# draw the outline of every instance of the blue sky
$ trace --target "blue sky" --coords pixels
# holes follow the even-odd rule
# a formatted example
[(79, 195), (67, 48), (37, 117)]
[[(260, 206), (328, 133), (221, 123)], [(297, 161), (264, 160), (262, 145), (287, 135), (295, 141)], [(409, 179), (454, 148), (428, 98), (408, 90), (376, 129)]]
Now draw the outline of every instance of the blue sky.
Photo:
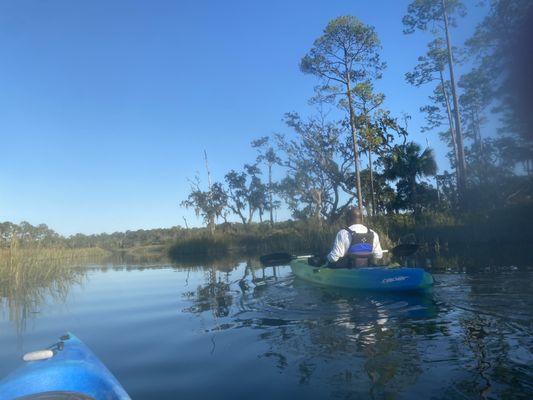
[[(405, 83), (404, 74), (416, 64), (416, 58), (424, 52), (429, 35), (403, 35), (401, 20), (409, 2), (404, 0), (208, 1), (152, 1), (114, 0), (89, 2), (5, 0), (0, 3), (0, 135), (2, 146), (0, 165), (0, 221), (45, 223), (62, 234), (110, 232), (120, 230), (165, 227), (182, 224), (184, 215), (192, 226), (200, 224), (193, 213), (177, 206), (187, 196), (189, 179), (198, 171), (203, 174), (203, 149), (207, 150), (214, 179), (221, 180), (227, 171), (254, 159), (249, 142), (260, 136), (287, 131), (282, 122), (283, 113), (290, 111), (309, 112), (308, 100), (317, 81), (299, 71), (298, 63), (331, 18), (349, 13), (375, 27), (383, 45), (382, 59), (389, 65), (378, 88), (387, 95), (386, 105), (396, 115), (406, 112), (411, 115), (412, 139), (426, 144), (426, 135), (418, 132), (423, 121), (418, 109), (426, 100), (427, 90), (414, 88)], [(461, 44), (480, 17), (480, 11), (471, 6), (469, 15), (453, 33), (455, 43)], [(444, 149), (435, 135), (428, 135), (429, 143), (436, 150), (439, 162), (444, 165)]]

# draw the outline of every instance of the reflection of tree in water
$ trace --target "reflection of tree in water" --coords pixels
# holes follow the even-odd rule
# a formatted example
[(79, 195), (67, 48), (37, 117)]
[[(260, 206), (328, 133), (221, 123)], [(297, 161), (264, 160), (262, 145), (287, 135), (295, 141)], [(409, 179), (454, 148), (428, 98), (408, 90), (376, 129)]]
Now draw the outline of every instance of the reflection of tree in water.
[(302, 384), (301, 390), (311, 394), (313, 398), (327, 397), (350, 398), (410, 398), (419, 390), (435, 399), (462, 398), (531, 398), (531, 353), (533, 341), (531, 334), (531, 300), (523, 295), (530, 292), (531, 272), (524, 275), (506, 268), (501, 276), (494, 273), (437, 275), (438, 283), (432, 294), (400, 294), (358, 293), (314, 286), (293, 278), (287, 267), (275, 270), (256, 267), (256, 263), (250, 261), (232, 267), (200, 269), (206, 273), (200, 287), (188, 295), (192, 305), (187, 311), (206, 315), (207, 331), (213, 341), (222, 330), (243, 328), (257, 340), (255, 349), (242, 349), (246, 356), (258, 357), (264, 374), (278, 373), (284, 382)]
[[(401, 315), (395, 315), (394, 307), (399, 306), (404, 310), (411, 308), (415, 312), (421, 312), (416, 307), (419, 303), (418, 297), (393, 297), (377, 295), (356, 296), (336, 293), (315, 287), (310, 287), (306, 289), (298, 290), (289, 307), (302, 311), (307, 305), (317, 305), (303, 317), (296, 321), (285, 320), (275, 329), (269, 329), (261, 335), (261, 339), (269, 343), (270, 350), (263, 355), (275, 359), (277, 368), (287, 370), (296, 367), (293, 372), (297, 374), (301, 384), (320, 384), (331, 389), (330, 393), (336, 397), (349, 398), (358, 396), (384, 398), (393, 398), (404, 389), (414, 384), (421, 373), (421, 359), (417, 344), (417, 329), (422, 325), (434, 325), (431, 321), (420, 320), (413, 329), (400, 323)], [(435, 327), (429, 327), (421, 330), (435, 330)]]
[[(251, 297), (260, 297), (263, 289), (266, 288), (266, 283), (272, 279), (276, 279), (276, 268), (269, 268), (271, 277), (264, 267), (256, 267), (257, 263), (251, 260), (245, 262), (237, 265), (232, 265), (227, 263), (222, 266), (214, 265), (207, 267), (189, 267), (185, 269), (199, 270), (205, 272), (205, 283), (197, 287), (195, 291), (186, 292), (184, 296), (192, 301), (193, 305), (183, 312), (202, 313), (206, 311), (211, 311), (214, 318), (228, 317), (235, 302), (241, 311), (247, 309), (247, 301)], [(232, 272), (237, 271), (238, 276), (232, 278)], [(253, 286), (253, 292), (249, 289)], [(242, 274), (239, 270), (243, 270)]]
[[(281, 373), (297, 377), (298, 382), (303, 385), (319, 386), (329, 394), (339, 397), (350, 397), (356, 395), (372, 396), (382, 398), (394, 397), (405, 388), (413, 385), (421, 373), (421, 357), (417, 345), (417, 336), (440, 330), (430, 318), (436, 314), (436, 307), (432, 298), (416, 296), (391, 296), (375, 294), (358, 295), (348, 292), (330, 290), (302, 283), (283, 276), (277, 270), (252, 267), (254, 263), (248, 262), (230, 274), (212, 269), (206, 274), (206, 283), (187, 295), (194, 304), (184, 311), (196, 313), (213, 312), (215, 327), (209, 331), (242, 327), (258, 330), (258, 338), (268, 349), (257, 356), (270, 363)], [(407, 318), (417, 319), (417, 323), (404, 325), (400, 322)], [(216, 318), (225, 318), (224, 323), (218, 324)]]
[(179, 261), (175, 261), (170, 265), (178, 270), (199, 270), (214, 269), (218, 271), (230, 272), (237, 268), (242, 261), (242, 256), (228, 255), (214, 258), (212, 257), (182, 257)]
[(452, 245), (435, 243), (424, 245), (417, 255), (416, 264), (437, 270), (450, 269), (454, 271), (466, 271), (470, 273), (474, 273), (482, 271), (489, 267), (500, 269), (503, 266), (508, 266), (529, 267), (531, 264), (531, 258), (530, 253), (523, 243), (492, 244), (472, 244), (456, 243)]
[(458, 323), (460, 329), (454, 343), (454, 349), (457, 359), (462, 360), (462, 366), (467, 374), (463, 379), (455, 382), (454, 389), (465, 396), (477, 398), (499, 398), (503, 399), (520, 398), (530, 398), (533, 391), (533, 384), (531, 380), (533, 344), (530, 313), (531, 305), (523, 296), (530, 287), (530, 274), (519, 271), (477, 276), (472, 276), (469, 281), (470, 290), (465, 303), (459, 302), (453, 306), (461, 311)]
[(207, 282), (203, 285), (198, 286), (195, 292), (189, 292), (184, 295), (193, 301), (193, 305), (183, 311), (185, 312), (200, 313), (207, 311), (212, 311), (214, 317), (216, 318), (228, 316), (233, 301), (233, 297), (230, 291), (230, 286), (228, 282), (228, 274), (225, 275), (225, 279), (217, 273), (216, 269), (212, 268), (207, 272)]
[(185, 296), (194, 302), (192, 306), (183, 310), (184, 312), (201, 313), (208, 311), (212, 311), (213, 317), (216, 318), (225, 317), (229, 315), (233, 300), (232, 288), (230, 282), (230, 272), (238, 266), (235, 265), (228, 267), (227, 262), (222, 268), (215, 265), (208, 267), (185, 267), (185, 269), (195, 269), (200, 268), (205, 274), (205, 284), (199, 285), (195, 291), (185, 293)]
[(462, 398), (484, 398), (499, 399), (532, 398), (533, 384), (531, 378), (533, 370), (533, 344), (531, 311), (533, 307), (533, 299), (530, 295), (531, 291), (532, 270), (517, 268), (495, 268), (484, 267), (487, 271), (482, 273), (454, 274), (439, 279), (443, 283), (439, 288), (439, 297), (444, 303), (441, 324), (445, 324), (448, 328), (438, 340), (446, 345), (445, 353), (436, 355), (435, 359), (444, 371), (443, 378), (448, 379), (447, 383), (439, 393), (434, 395), (436, 399)]

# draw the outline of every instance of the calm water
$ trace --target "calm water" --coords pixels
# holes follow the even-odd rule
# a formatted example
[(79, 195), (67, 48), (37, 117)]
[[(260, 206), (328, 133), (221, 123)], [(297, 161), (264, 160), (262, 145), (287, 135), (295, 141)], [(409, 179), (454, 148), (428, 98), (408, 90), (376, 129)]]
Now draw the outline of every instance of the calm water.
[(24, 352), (45, 347), (66, 331), (71, 331), (84, 340), (118, 378), (133, 399), (299, 398), (320, 399), (328, 397), (346, 399), (398, 399), (533, 398), (533, 269), (511, 268), (464, 274), (435, 274), (438, 284), (429, 295), (389, 295), (333, 290), (310, 285), (293, 278), (288, 267), (261, 269), (244, 262), (219, 268), (160, 266), (145, 268), (134, 266), (90, 269), (81, 281), (72, 285), (66, 297), (47, 295), (20, 310), (3, 299), (3, 312), (0, 316), (0, 377), (20, 365), (20, 357)]

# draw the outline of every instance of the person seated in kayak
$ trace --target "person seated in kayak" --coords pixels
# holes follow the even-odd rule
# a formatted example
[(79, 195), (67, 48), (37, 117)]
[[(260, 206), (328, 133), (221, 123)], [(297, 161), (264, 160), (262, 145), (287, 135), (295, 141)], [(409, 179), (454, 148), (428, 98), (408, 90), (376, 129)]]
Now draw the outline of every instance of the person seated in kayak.
[(327, 258), (331, 267), (335, 268), (358, 267), (368, 266), (370, 258), (381, 259), (383, 254), (378, 234), (374, 231), (363, 225), (362, 213), (360, 209), (353, 207), (348, 211), (347, 220), (349, 226), (344, 228), (338, 232), (332, 249)]

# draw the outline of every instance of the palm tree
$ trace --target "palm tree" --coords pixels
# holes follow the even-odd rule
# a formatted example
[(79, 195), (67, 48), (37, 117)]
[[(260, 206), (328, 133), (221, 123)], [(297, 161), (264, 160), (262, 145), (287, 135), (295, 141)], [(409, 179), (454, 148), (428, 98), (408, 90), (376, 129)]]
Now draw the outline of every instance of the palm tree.
[(420, 211), (420, 205), (417, 200), (417, 178), (435, 175), (437, 171), (437, 166), (434, 155), (433, 150), (428, 148), (421, 152), (421, 146), (414, 142), (410, 142), (403, 145), (397, 146), (393, 149), (390, 155), (383, 160), (385, 177), (390, 180), (394, 180), (398, 179), (404, 182), (409, 189), (409, 193), (408, 197), (416, 214)]

